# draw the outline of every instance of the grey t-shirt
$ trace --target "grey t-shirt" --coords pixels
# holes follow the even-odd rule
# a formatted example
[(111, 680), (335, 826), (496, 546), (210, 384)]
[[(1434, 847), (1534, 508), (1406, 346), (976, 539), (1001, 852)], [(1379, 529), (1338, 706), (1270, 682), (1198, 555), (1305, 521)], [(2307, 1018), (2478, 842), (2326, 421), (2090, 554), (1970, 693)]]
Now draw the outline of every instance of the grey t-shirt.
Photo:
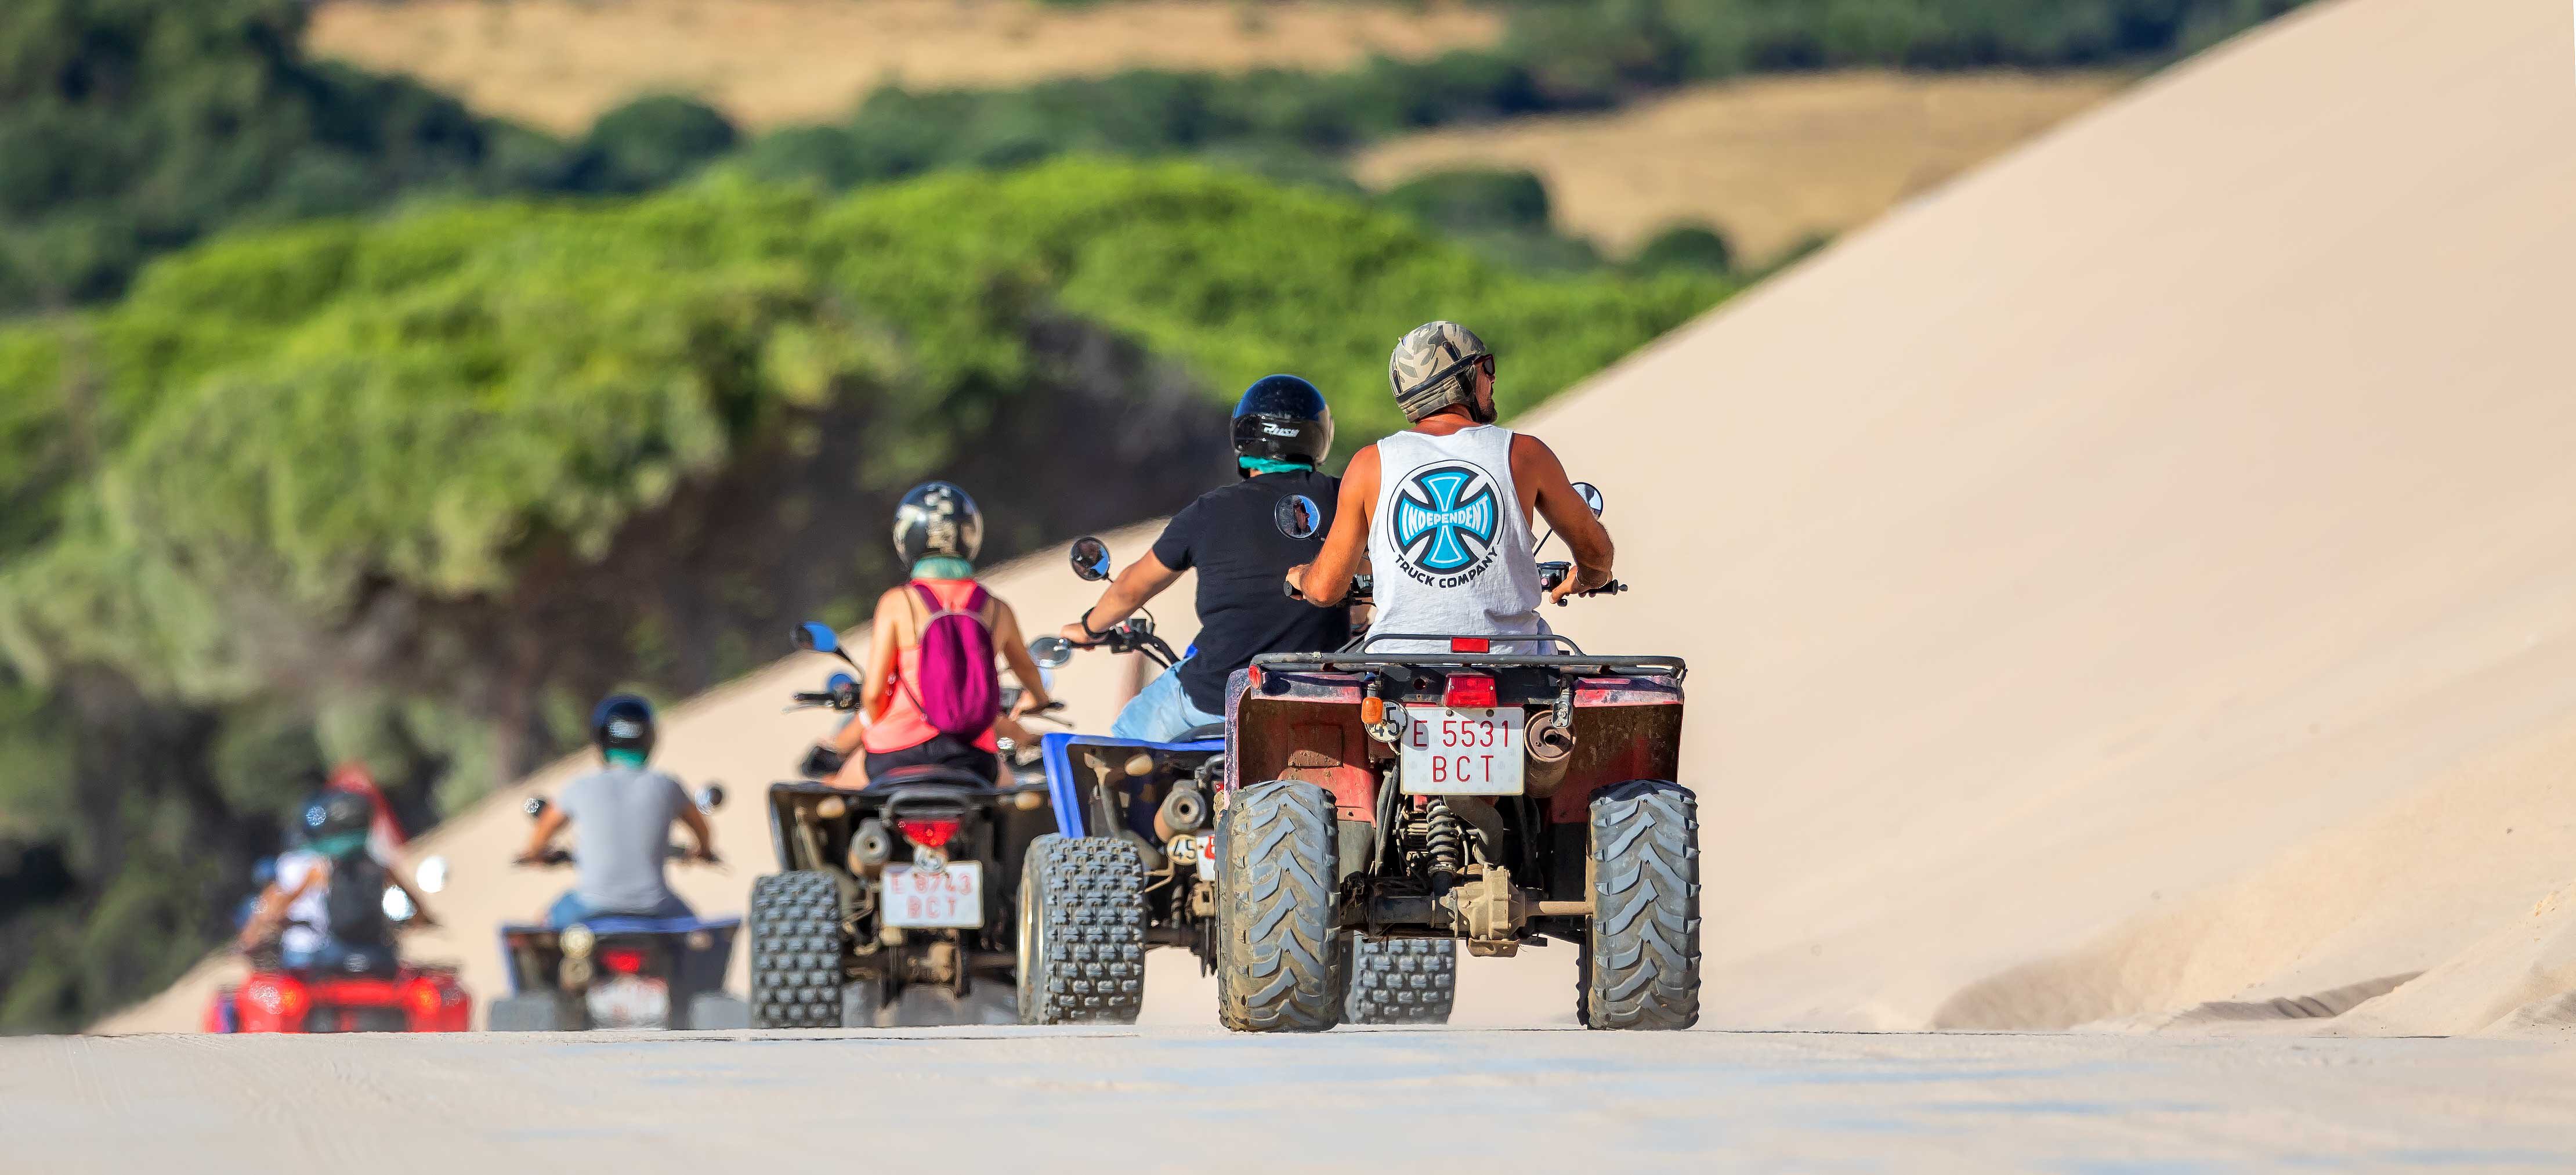
[(580, 777), (564, 788), (557, 802), (577, 833), (578, 897), (593, 910), (603, 912), (641, 912), (653, 910), (671, 895), (664, 872), (672, 824), (692, 803), (676, 778), (644, 768), (613, 766)]

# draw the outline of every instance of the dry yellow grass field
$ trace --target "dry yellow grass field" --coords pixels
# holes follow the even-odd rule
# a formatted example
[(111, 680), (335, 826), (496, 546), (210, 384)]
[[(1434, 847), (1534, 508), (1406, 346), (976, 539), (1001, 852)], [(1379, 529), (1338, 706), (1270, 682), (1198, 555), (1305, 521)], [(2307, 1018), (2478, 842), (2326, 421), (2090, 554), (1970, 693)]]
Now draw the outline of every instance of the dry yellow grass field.
[(583, 129), (599, 113), (645, 91), (693, 92), (750, 127), (834, 118), (879, 84), (1006, 85), (1053, 77), (1101, 75), (1136, 66), (1235, 72), (1260, 67), (1335, 68), (1375, 55), (1415, 57), (1494, 41), (1502, 27), (1496, 15), (1442, 2), (1414, 11), (1378, 4), (1302, 3), (1253, 7), (1202, 0), (1133, 0), (1084, 8), (1052, 7), (1029, 0), (411, 0), (398, 4), (337, 0), (316, 10), (309, 41), (316, 52), (382, 70), (405, 72), (463, 96), (478, 109), (560, 131)]
[(1382, 144), (1363, 155), (1354, 168), (1361, 181), (1380, 188), (1425, 171), (1464, 166), (1526, 167), (1547, 180), (1561, 226), (1619, 252), (1676, 220), (1700, 220), (1719, 226), (1746, 258), (1765, 259), (1815, 233), (1834, 234), (1860, 224), (2109, 97), (2126, 79), (2110, 75), (1919, 75), (1855, 72), (1752, 79), (1706, 86), (1614, 114), (1537, 118), (1486, 127), (1434, 132)]

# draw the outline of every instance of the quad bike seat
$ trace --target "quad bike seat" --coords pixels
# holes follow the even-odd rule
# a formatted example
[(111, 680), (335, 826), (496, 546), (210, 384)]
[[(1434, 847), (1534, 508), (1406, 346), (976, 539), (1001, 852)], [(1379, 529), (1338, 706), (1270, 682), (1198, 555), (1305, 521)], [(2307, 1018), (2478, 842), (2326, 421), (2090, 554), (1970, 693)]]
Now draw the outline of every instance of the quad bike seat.
[(311, 978), (345, 978), (354, 977), (391, 978), (399, 973), (399, 963), (395, 948), (386, 944), (334, 944), (314, 958), (301, 970)]
[(973, 787), (988, 790), (994, 789), (996, 780), (975, 773), (937, 765), (916, 765), (895, 768), (871, 778), (867, 786), (868, 790), (911, 786), (921, 784), (940, 784)]

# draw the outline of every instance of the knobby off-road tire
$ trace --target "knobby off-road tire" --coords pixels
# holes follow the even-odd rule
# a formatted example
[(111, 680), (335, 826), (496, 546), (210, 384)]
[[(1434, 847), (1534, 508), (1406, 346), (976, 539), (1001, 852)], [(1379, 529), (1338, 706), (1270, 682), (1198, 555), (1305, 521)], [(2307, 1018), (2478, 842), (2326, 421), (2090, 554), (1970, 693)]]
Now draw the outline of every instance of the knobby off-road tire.
[(1314, 784), (1283, 779), (1241, 788), (1224, 811), (1218, 899), (1225, 906), (1220, 954), (1220, 1021), (1230, 1030), (1250, 1032), (1325, 1031), (1339, 1023), (1345, 994), (1346, 966), (1336, 966), (1336, 956), (1348, 953), (1332, 926), (1337, 857), (1334, 808), (1329, 794)]
[(1456, 985), (1456, 942), (1448, 939), (1396, 939), (1374, 943), (1353, 934), (1351, 971), (1344, 1020), (1354, 1024), (1445, 1024), (1451, 1015)]
[(1697, 823), (1694, 796), (1676, 783), (1641, 779), (1620, 784), (1599, 793), (1591, 803), (1587, 872), (1594, 908), (1579, 955), (1579, 1018), (1588, 1028), (1674, 1030), (1689, 1028), (1698, 1018), (1701, 963)]
[(797, 870), (757, 878), (751, 894), (751, 1000), (753, 1025), (762, 1028), (840, 1027), (843, 1022), (843, 973), (844, 944), (838, 883), (830, 873)]
[(1141, 1011), (1145, 951), (1142, 859), (1132, 844), (1107, 838), (1067, 839), (1051, 832), (1034, 840), (1027, 851), (1020, 890), (1018, 1016), (1021, 1024), (1134, 1023)]

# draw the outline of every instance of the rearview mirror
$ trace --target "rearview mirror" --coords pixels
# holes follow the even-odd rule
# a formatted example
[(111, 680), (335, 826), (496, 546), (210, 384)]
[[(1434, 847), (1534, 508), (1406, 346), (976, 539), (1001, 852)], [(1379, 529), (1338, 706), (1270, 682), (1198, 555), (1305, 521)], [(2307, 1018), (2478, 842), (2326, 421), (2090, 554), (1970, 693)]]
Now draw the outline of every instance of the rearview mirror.
[(409, 897), (400, 887), (388, 885), (382, 893), (381, 908), (388, 921), (399, 923), (409, 921), (417, 911)]
[(1110, 579), (1111, 559), (1106, 543), (1096, 537), (1084, 536), (1074, 541), (1070, 551), (1070, 561), (1077, 576), (1085, 581), (1098, 582)]
[(434, 894), (442, 891), (448, 876), (448, 863), (444, 857), (433, 855), (420, 861), (414, 870), (414, 879), (422, 892), (426, 894)]
[(1604, 510), (1605, 500), (1600, 490), (1589, 482), (1574, 482), (1571, 487), (1576, 494), (1587, 506), (1595, 517), (1601, 516)]
[(837, 697), (844, 697), (856, 693), (861, 683), (852, 674), (835, 672), (826, 680), (824, 691)]
[(1313, 537), (1321, 527), (1319, 508), (1312, 498), (1302, 495), (1291, 495), (1279, 500), (1274, 509), (1274, 521), (1281, 533), (1289, 538), (1301, 540)]
[(522, 806), (524, 811), (529, 818), (534, 819), (541, 817), (550, 807), (550, 802), (545, 796), (530, 796)]
[(1059, 636), (1048, 636), (1035, 639), (1029, 644), (1029, 652), (1033, 661), (1043, 669), (1061, 667), (1071, 662), (1073, 651), (1071, 643)]
[(698, 792), (695, 801), (697, 807), (703, 812), (713, 812), (722, 806), (726, 795), (723, 785), (719, 782), (711, 782)]
[(830, 627), (819, 622), (807, 621), (799, 625), (791, 637), (798, 648), (811, 651), (828, 653), (838, 651), (837, 635)]

